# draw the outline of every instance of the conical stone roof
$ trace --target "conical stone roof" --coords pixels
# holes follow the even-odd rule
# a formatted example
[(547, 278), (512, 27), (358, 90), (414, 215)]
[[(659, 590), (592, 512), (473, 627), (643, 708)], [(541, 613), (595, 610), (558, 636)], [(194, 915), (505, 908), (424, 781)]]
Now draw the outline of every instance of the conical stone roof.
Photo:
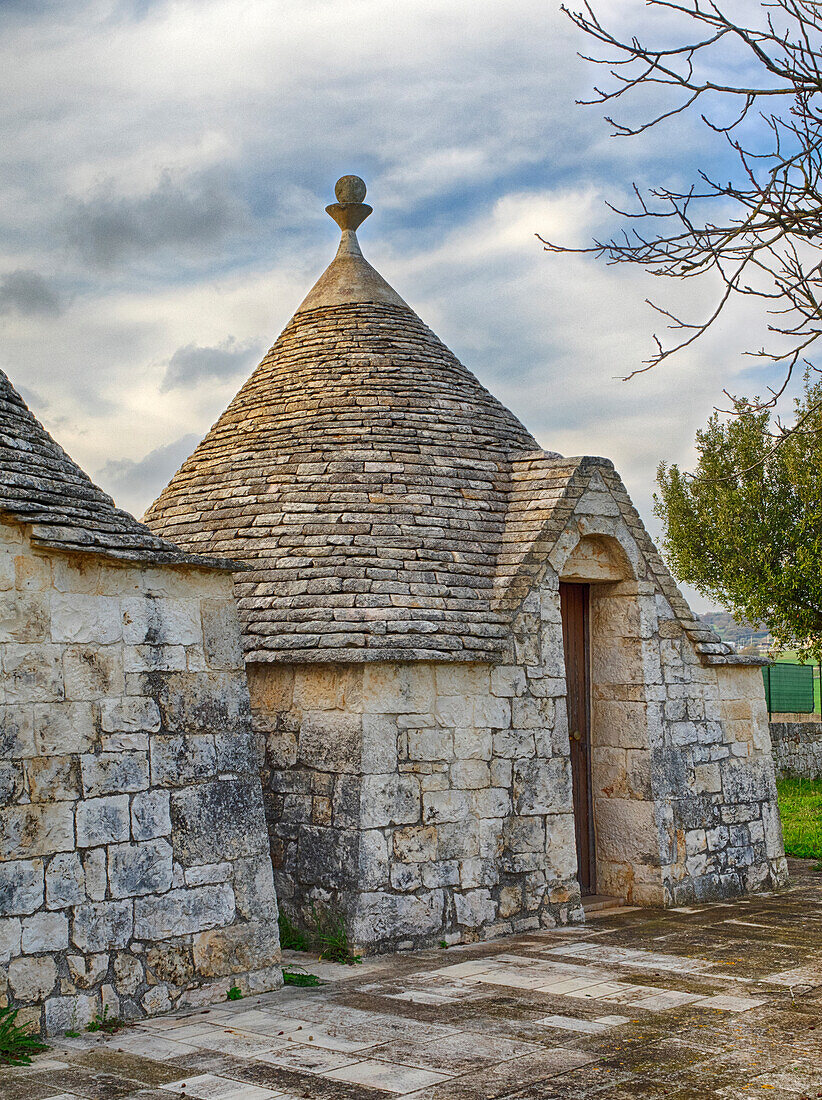
[(50, 435), (32, 413), (5, 373), (0, 369), (0, 513), (29, 526), (32, 540), (37, 544), (59, 550), (89, 552), (123, 560), (169, 564), (191, 563), (210, 568), (233, 568), (237, 563), (206, 561), (192, 556), (154, 533), (128, 513), (116, 507), (113, 500), (92, 482), (88, 476)]
[(361, 255), (355, 230), (371, 210), (361, 202), (366, 188), (356, 177), (344, 177), (337, 186), (338, 203), (327, 209), (343, 230), (339, 252), (254, 373), (144, 517), (151, 530), (191, 551), (249, 562), (254, 568), (235, 577), (249, 660), (486, 659), (498, 654), (506, 630), (503, 616), (492, 609), (496, 555), (503, 532), (512, 459), (540, 449), (531, 434), (454, 356)]

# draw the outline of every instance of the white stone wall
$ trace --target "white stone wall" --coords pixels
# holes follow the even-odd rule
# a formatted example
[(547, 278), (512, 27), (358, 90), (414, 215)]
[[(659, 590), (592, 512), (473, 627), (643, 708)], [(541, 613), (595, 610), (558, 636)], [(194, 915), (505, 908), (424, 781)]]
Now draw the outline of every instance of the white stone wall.
[(798, 720), (786, 721), (782, 715), (775, 720), (772, 714), (769, 727), (773, 743), (773, 752), (777, 776), (781, 778), (805, 778), (815, 780), (822, 779), (822, 724), (818, 721), (807, 721), (808, 716), (798, 716)]
[(23, 527), (5, 521), (0, 524), (0, 658), (3, 673), (0, 700), (0, 997), (52, 1033), (82, 1027), (107, 1004), (111, 1015), (129, 1017), (161, 1012), (179, 1004), (222, 997), (232, 981), (250, 991), (280, 984), (276, 907), (262, 811), (262, 801), (230, 575), (196, 569), (112, 564), (97, 556), (52, 553), (32, 547)]
[(532, 675), (513, 665), (382, 663), (340, 666), (249, 666), (255, 720), (268, 741), (266, 788), (280, 904), (299, 922), (306, 921), (311, 901), (338, 909), (346, 917), (350, 935), (365, 948), (382, 948), (521, 931), (581, 918), (576, 872), (567, 727), (556, 715), (555, 700), (566, 689), (558, 676)]

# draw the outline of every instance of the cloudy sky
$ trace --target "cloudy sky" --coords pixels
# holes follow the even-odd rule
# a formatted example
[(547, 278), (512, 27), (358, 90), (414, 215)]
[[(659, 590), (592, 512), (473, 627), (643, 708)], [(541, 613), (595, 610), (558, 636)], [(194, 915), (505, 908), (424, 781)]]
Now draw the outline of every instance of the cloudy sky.
[[(592, 258), (545, 254), (535, 233), (580, 245), (615, 225), (603, 200), (625, 201), (632, 183), (684, 183), (697, 164), (716, 169), (722, 154), (688, 118), (638, 140), (612, 140), (600, 109), (575, 107), (593, 76), (574, 51), (587, 45), (551, 0), (0, 0), (0, 364), (59, 443), (123, 506), (140, 515), (221, 412), (334, 254), (338, 230), (323, 212), (340, 174), (364, 176), (375, 212), (359, 234), (366, 256), (479, 378), (523, 419), (544, 446), (566, 453), (606, 455), (615, 461), (654, 535), (651, 496), (659, 460), (690, 462), (693, 436), (728, 387), (750, 393), (763, 390), (763, 378), (737, 355), (747, 319), (738, 315), (687, 356), (628, 383), (619, 380), (649, 355), (656, 320), (644, 301), (648, 294), (697, 314), (710, 300), (709, 287), (662, 287), (642, 273), (605, 267)], [(601, 0), (597, 10), (635, 31), (650, 26), (642, 0)]]

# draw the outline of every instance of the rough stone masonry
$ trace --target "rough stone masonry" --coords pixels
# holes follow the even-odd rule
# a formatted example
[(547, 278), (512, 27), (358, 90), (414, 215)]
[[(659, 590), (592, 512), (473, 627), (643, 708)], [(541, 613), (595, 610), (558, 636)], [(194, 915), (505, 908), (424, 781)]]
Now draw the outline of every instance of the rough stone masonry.
[[(649, 538), (610, 461), (544, 452), (518, 419), (487, 392), (362, 256), (355, 231), (369, 213), (362, 180), (344, 176), (328, 211), (343, 230), (338, 253), (250, 379), (145, 516), (150, 529), (190, 551), (229, 556), (250, 566), (235, 578), (255, 725), (267, 744), (263, 781), (279, 901), (296, 922), (305, 922), (314, 903), (337, 909), (357, 943), (371, 950), (481, 937), (580, 919), (581, 835), (591, 844), (587, 887), (641, 904), (676, 905), (780, 885), (786, 878), (763, 689), (756, 661), (739, 656), (694, 618)], [(585, 587), (585, 643), (576, 673), (564, 657), (571, 632), (561, 615), (560, 584)], [(577, 708), (569, 728), (569, 697)]]
[(232, 983), (249, 992), (280, 986), (277, 912), (231, 575), (225, 563), (202, 561), (157, 538), (92, 485), (31, 415), (5, 376), (0, 373), (0, 728), (0, 1003), (20, 1008), (18, 1022), (35, 1021), (49, 1034), (81, 1029), (102, 1012), (128, 1019), (224, 997)]

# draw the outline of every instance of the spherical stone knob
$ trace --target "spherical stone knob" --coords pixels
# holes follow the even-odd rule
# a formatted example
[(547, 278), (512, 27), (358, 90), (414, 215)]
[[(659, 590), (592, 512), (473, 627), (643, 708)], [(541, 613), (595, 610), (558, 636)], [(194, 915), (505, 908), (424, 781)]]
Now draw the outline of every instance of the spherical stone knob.
[(342, 204), (353, 203), (362, 203), (366, 195), (367, 191), (365, 182), (359, 177), (355, 175), (347, 175), (340, 178), (335, 185), (335, 195), (338, 202)]

